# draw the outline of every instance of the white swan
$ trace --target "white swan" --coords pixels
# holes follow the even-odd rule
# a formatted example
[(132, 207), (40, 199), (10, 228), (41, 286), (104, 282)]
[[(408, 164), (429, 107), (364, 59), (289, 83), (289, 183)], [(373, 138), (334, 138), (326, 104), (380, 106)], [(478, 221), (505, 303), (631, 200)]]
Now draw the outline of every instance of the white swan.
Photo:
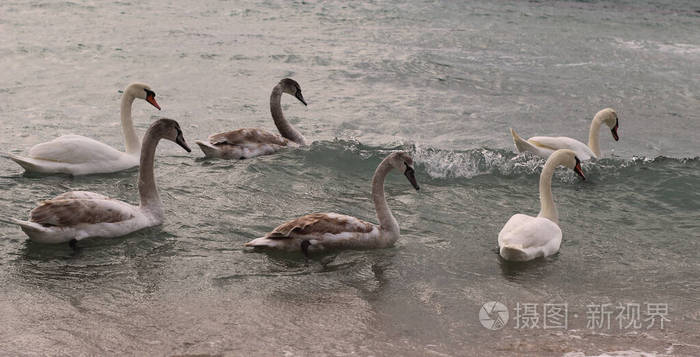
[(555, 254), (559, 249), (562, 237), (562, 232), (558, 225), (558, 214), (552, 197), (551, 186), (552, 176), (556, 167), (562, 165), (572, 169), (585, 180), (583, 173), (580, 166), (580, 161), (573, 151), (566, 149), (562, 149), (554, 152), (547, 160), (540, 176), (539, 186), (541, 210), (537, 217), (528, 216), (523, 214), (515, 214), (507, 222), (499, 233), (498, 240), (501, 258), (511, 261), (526, 261)]
[(160, 139), (164, 138), (175, 142), (190, 153), (191, 149), (187, 145), (177, 122), (170, 119), (160, 119), (150, 126), (143, 139), (143, 149), (140, 155), (140, 168), (138, 182), (140, 205), (134, 206), (96, 193), (81, 191), (68, 192), (43, 202), (30, 212), (29, 221), (13, 220), (28, 235), (31, 240), (43, 243), (56, 243), (71, 242), (71, 246), (77, 241), (90, 237), (99, 237), (108, 238), (121, 236), (144, 228), (161, 224), (164, 218), (163, 209), (155, 183), (153, 167), (156, 147)]
[(125, 140), (126, 152), (119, 151), (101, 142), (79, 135), (65, 135), (48, 142), (36, 145), (30, 149), (28, 157), (24, 157), (8, 154), (2, 155), (14, 161), (24, 168), (26, 172), (49, 174), (60, 173), (74, 175), (80, 175), (115, 172), (138, 166), (141, 145), (133, 126), (131, 111), (134, 98), (144, 99), (159, 110), (161, 109), (155, 99), (155, 94), (148, 85), (140, 83), (132, 83), (124, 91), (121, 101), (121, 121), (122, 129)]
[(306, 215), (282, 224), (263, 237), (255, 239), (245, 244), (246, 246), (291, 251), (301, 250), (307, 258), (309, 250), (340, 249), (365, 249), (382, 248), (392, 246), (400, 236), (400, 228), (387, 203), (384, 193), (384, 179), (393, 168), (402, 171), (415, 189), (420, 190), (414, 175), (413, 161), (410, 155), (404, 152), (396, 152), (387, 156), (378, 166), (372, 179), (372, 197), (380, 226), (350, 216), (333, 213), (321, 213)]
[(230, 159), (243, 159), (272, 154), (284, 147), (291, 146), (306, 146), (306, 141), (302, 134), (293, 127), (284, 117), (281, 105), (281, 97), (283, 93), (293, 95), (306, 106), (299, 84), (291, 78), (284, 78), (273, 88), (270, 98), (270, 108), (273, 120), (281, 136), (263, 129), (247, 128), (210, 135), (207, 141), (195, 140), (206, 157)]
[(619, 121), (616, 111), (610, 108), (606, 108), (598, 112), (592, 120), (589, 132), (589, 141), (587, 145), (577, 140), (567, 137), (548, 137), (540, 136), (532, 137), (528, 140), (524, 140), (512, 129), (510, 129), (516, 147), (519, 152), (529, 152), (542, 157), (546, 159), (555, 151), (559, 149), (568, 149), (573, 150), (578, 158), (585, 161), (594, 158), (600, 158), (601, 156), (599, 145), (599, 128), (604, 122), (611, 130), (612, 135), (615, 141), (620, 140), (617, 131), (619, 127)]

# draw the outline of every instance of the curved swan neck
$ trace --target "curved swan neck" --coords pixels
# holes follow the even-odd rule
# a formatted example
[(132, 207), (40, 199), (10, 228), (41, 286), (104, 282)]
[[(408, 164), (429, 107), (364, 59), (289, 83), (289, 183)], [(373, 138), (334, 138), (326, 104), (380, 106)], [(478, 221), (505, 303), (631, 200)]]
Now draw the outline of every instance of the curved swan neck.
[(129, 154), (138, 154), (141, 148), (141, 144), (133, 126), (132, 113), (132, 107), (135, 97), (125, 92), (122, 96), (120, 109), (121, 121), (121, 125), (125, 141), (126, 152)]
[(163, 210), (162, 205), (155, 182), (154, 171), (154, 160), (156, 148), (160, 139), (155, 137), (150, 130), (144, 135), (143, 146), (141, 152), (138, 185), (140, 200), (140, 208), (148, 211), (158, 219), (162, 221), (163, 215)]
[(286, 119), (283, 114), (281, 104), (281, 97), (283, 93), (282, 85), (278, 84), (273, 89), (270, 98), (270, 108), (273, 120), (281, 135), (286, 138), (300, 145), (306, 145), (306, 141), (302, 134), (293, 127)]
[(555, 169), (563, 158), (555, 153), (551, 155), (545, 164), (540, 177), (539, 186), (539, 190), (541, 209), (537, 217), (544, 217), (558, 224), (558, 213), (555, 205), (553, 199), (551, 188), (552, 177)]
[(602, 123), (602, 120), (600, 116), (596, 115), (591, 123), (589, 134), (589, 138), (588, 145), (591, 150), (597, 156), (595, 157), (600, 157), (599, 138), (600, 130), (599, 130)]
[(384, 191), (384, 184), (385, 178), (392, 168), (388, 159), (384, 159), (376, 169), (372, 179), (372, 197), (380, 227), (383, 231), (392, 233), (397, 240), (400, 234), (400, 229), (398, 223), (394, 217), (387, 203)]

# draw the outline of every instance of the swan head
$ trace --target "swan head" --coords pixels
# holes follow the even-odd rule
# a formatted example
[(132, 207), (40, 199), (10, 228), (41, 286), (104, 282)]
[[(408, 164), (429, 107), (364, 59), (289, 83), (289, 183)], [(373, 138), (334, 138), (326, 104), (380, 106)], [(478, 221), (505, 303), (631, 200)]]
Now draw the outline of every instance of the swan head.
[(420, 189), (415, 177), (415, 172), (412, 158), (409, 153), (403, 152), (394, 152), (387, 157), (388, 163), (394, 168), (404, 173), (404, 174), (416, 191)]
[(155, 99), (156, 94), (148, 85), (141, 83), (132, 83), (125, 89), (124, 94), (136, 98), (141, 99), (146, 101), (158, 109), (161, 110), (160, 106), (158, 104)]
[(559, 161), (559, 164), (568, 168), (572, 169), (584, 180), (586, 179), (581, 168), (581, 163), (580, 159), (576, 156), (574, 151), (565, 149), (558, 150), (550, 156), (550, 159)]
[(151, 125), (146, 134), (147, 136), (152, 135), (159, 139), (166, 139), (174, 142), (180, 146), (188, 152), (192, 152), (185, 140), (181, 129), (177, 121), (170, 119), (164, 118), (156, 121)]
[(295, 97), (306, 106), (308, 106), (304, 99), (302, 93), (301, 89), (298, 83), (294, 80), (290, 78), (285, 78), (280, 81), (280, 84), (283, 92), (291, 95)]
[(615, 110), (610, 108), (606, 108), (598, 112), (596, 116), (599, 120), (607, 125), (610, 129), (613, 137), (615, 141), (619, 141), (619, 137), (617, 131), (619, 127), (619, 119), (617, 114)]

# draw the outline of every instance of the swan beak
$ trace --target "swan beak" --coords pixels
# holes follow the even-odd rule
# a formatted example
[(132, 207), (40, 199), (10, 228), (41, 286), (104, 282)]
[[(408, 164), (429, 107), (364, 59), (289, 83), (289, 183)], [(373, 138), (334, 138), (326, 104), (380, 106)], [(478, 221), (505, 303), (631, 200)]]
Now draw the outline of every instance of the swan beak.
[(577, 162), (575, 167), (574, 170), (583, 180), (587, 180), (586, 179), (581, 168), (580, 162), (579, 162), (577, 158)]
[(182, 134), (180, 132), (176, 138), (176, 143), (188, 152), (191, 152), (191, 150), (187, 144)]
[(619, 137), (617, 131), (619, 127), (619, 122), (616, 118), (616, 123), (612, 129), (611, 127), (611, 132), (615, 141), (619, 141)]
[(155, 107), (159, 110), (161, 110), (161, 108), (157, 102), (156, 103), (155, 96), (151, 94), (150, 94), (146, 96), (146, 101)]
[(416, 180), (414, 172), (415, 172), (413, 168), (409, 166), (408, 165), (404, 173), (404, 174), (407, 178), (416, 191), (418, 191), (420, 188)]
[(306, 103), (300, 90), (298, 90), (295, 95), (296, 98), (300, 101), (306, 106), (307, 106), (307, 103)]

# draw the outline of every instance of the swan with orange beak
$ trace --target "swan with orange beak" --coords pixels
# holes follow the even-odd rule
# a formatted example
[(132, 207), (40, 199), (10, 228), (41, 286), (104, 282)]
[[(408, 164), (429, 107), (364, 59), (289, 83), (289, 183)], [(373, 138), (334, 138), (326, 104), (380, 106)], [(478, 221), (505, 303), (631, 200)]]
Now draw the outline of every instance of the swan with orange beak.
[(540, 176), (539, 190), (541, 209), (537, 217), (520, 214), (513, 215), (503, 227), (498, 236), (499, 253), (502, 258), (509, 261), (528, 261), (540, 257), (544, 257), (554, 254), (559, 251), (562, 238), (562, 232), (558, 224), (558, 212), (552, 198), (551, 183), (554, 170), (560, 165), (574, 170), (581, 178), (585, 180), (579, 159), (573, 151), (566, 149), (562, 149), (554, 152), (547, 160)]
[(36, 145), (30, 149), (28, 155), (24, 157), (8, 153), (2, 155), (14, 161), (24, 168), (26, 172), (45, 174), (63, 174), (76, 175), (99, 174), (116, 172), (139, 166), (139, 160), (141, 149), (141, 143), (135, 131), (132, 119), (132, 105), (135, 99), (140, 99), (144, 100), (156, 108), (161, 109), (155, 98), (156, 94), (148, 85), (141, 83), (132, 83), (123, 91), (120, 110), (121, 118), (121, 124), (125, 142), (125, 153), (99, 141), (80, 135), (64, 135), (50, 141)]

